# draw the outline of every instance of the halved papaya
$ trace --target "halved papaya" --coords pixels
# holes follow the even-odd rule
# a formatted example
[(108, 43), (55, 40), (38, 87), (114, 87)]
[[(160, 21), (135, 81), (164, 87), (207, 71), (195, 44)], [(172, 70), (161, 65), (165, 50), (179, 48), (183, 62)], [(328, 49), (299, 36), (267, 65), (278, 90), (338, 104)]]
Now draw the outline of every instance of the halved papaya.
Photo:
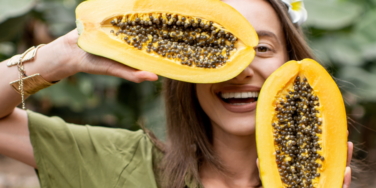
[(277, 70), (267, 79), (262, 88), (259, 97), (256, 112), (256, 134), (257, 146), (260, 168), (260, 174), (264, 188), (290, 188), (294, 187), (335, 188), (342, 187), (347, 157), (347, 127), (345, 107), (340, 91), (332, 78), (322, 66), (313, 60), (305, 59), (301, 61), (289, 61)]
[(109, 58), (140, 70), (150, 71), (163, 76), (178, 80), (196, 83), (209, 83), (220, 82), (231, 79), (245, 69), (253, 59), (255, 54), (254, 48), (258, 43), (258, 36), (249, 22), (238, 12), (227, 4), (217, 0), (166, 0), (162, 1), (148, 0), (95, 0), (81, 3), (76, 10), (76, 22), (80, 36), (77, 44), (84, 50), (90, 53)]

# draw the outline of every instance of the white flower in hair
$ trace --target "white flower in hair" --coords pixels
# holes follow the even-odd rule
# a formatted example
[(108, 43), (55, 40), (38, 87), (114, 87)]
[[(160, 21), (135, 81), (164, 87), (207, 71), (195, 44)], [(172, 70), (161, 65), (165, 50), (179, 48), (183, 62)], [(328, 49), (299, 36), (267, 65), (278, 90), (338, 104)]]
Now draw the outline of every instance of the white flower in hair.
[(299, 25), (303, 24), (307, 19), (307, 12), (304, 6), (303, 1), (304, 0), (281, 0), (282, 2), (286, 4), (288, 8), (288, 12), (290, 16), (293, 23), (297, 23)]

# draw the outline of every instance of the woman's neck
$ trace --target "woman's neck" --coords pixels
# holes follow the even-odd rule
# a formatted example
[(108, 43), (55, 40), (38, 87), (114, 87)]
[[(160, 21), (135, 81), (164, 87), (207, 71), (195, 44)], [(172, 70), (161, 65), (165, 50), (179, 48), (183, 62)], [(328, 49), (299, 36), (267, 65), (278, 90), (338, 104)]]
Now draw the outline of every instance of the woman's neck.
[[(249, 187), (257, 187), (260, 183), (258, 170), (256, 164), (257, 155), (255, 139), (255, 135), (244, 136), (240, 136), (232, 135), (222, 130), (213, 130), (213, 143), (214, 149), (221, 161), (224, 168), (226, 169), (227, 173), (220, 172), (219, 170), (208, 163), (203, 164), (200, 169), (200, 174), (202, 182), (205, 188), (212, 188), (210, 187), (222, 188), (233, 187), (231, 188)], [(213, 129), (219, 129), (214, 127), (213, 127)]]

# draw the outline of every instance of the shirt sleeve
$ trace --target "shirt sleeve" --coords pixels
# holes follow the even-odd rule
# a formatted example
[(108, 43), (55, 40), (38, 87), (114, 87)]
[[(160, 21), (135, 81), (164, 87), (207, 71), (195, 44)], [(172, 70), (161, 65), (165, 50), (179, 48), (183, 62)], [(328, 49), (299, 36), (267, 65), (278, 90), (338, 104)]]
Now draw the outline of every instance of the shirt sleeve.
[(29, 123), (30, 139), (33, 146), (34, 156), (38, 167), (37, 171), (41, 186), (41, 188), (58, 188), (62, 187), (66, 188), (70, 187), (75, 188), (97, 188), (138, 187), (140, 185), (144, 187), (157, 187), (155, 181), (153, 170), (153, 153), (154, 147), (150, 140), (142, 130), (134, 132), (122, 129), (109, 128), (77, 125), (66, 123), (61, 118), (55, 117), (48, 117), (28, 110), (28, 119)]

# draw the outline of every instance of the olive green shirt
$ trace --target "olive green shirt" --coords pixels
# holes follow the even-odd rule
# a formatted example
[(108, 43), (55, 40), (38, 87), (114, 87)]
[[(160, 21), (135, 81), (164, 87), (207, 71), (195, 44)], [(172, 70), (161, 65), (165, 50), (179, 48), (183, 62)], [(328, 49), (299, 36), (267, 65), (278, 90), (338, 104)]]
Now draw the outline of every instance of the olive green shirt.
[[(28, 110), (28, 117), (31, 142), (34, 150), (34, 154), (38, 169), (37, 172), (40, 182), (42, 188), (155, 188), (159, 187), (159, 177), (156, 169), (163, 155), (153, 144), (148, 136), (141, 130), (134, 132), (123, 129), (76, 125), (64, 122), (61, 118), (55, 117), (48, 117)], [(188, 187), (196, 187), (189, 184)]]

